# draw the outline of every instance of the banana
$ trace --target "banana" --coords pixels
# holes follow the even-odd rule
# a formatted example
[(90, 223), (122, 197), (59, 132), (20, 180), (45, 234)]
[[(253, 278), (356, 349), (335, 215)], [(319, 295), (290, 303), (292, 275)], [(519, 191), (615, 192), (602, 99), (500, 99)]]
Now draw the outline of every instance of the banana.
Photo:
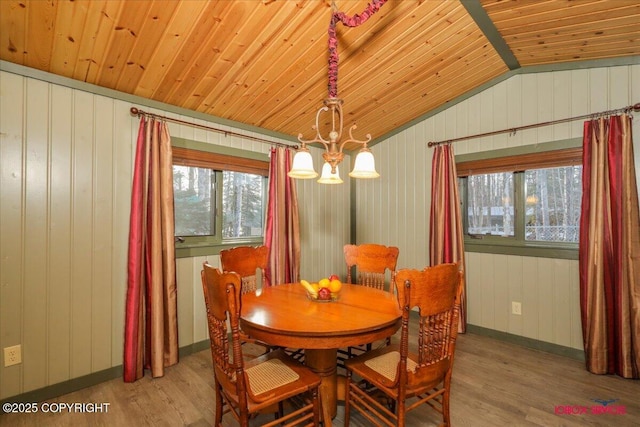
[(309, 294), (313, 296), (317, 296), (317, 293), (308, 281), (307, 281), (303, 279), (300, 282), (302, 286), (306, 289)]

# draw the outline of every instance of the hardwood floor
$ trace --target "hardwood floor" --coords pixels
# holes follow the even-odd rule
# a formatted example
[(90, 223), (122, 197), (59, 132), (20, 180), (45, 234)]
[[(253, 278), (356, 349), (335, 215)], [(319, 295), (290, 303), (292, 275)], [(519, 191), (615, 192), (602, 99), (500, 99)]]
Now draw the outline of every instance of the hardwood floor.
[[(583, 362), (514, 345), (483, 336), (468, 333), (459, 336), (454, 367), (451, 404), (452, 423), (455, 427), (538, 426), (640, 426), (640, 381), (623, 379), (615, 376), (599, 376), (588, 373), (584, 368)], [(51, 400), (46, 403), (109, 403), (108, 413), (69, 413), (66, 408), (59, 413), (13, 414), (0, 414), (0, 426), (212, 426), (214, 417), (213, 377), (210, 354), (207, 350), (183, 358), (178, 365), (167, 370), (166, 377), (151, 380), (149, 375), (135, 383), (126, 384), (119, 378)], [(437, 426), (440, 420), (436, 413), (425, 406), (412, 413), (407, 426)], [(361, 416), (355, 415), (351, 420), (351, 425), (357, 427), (367, 425)], [(343, 426), (343, 406), (339, 406), (334, 425)], [(226, 415), (225, 425), (235, 425), (230, 415)], [(606, 406), (596, 401), (615, 400)], [(595, 414), (604, 410), (625, 412)], [(570, 411), (583, 413), (567, 414), (567, 406)]]

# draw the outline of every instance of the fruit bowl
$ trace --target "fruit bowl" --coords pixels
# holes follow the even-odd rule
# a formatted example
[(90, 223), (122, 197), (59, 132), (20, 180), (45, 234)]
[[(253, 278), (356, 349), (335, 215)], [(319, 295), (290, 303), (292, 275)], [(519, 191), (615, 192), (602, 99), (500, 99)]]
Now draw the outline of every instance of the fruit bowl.
[(337, 301), (339, 298), (339, 293), (332, 293), (328, 299), (322, 299), (317, 295), (312, 294), (308, 292), (306, 294), (308, 299), (314, 302), (324, 303)]
[(309, 299), (316, 302), (328, 302), (337, 301), (339, 297), (339, 293), (342, 285), (337, 276), (332, 276), (332, 279), (324, 278), (317, 282), (311, 283), (305, 280), (301, 280), (300, 284), (305, 288), (307, 297)]

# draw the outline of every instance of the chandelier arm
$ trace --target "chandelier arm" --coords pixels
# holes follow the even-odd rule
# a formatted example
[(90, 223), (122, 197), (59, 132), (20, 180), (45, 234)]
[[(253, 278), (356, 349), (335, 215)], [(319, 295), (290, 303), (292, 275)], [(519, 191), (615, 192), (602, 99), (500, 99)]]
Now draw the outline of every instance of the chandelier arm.
[(302, 139), (302, 135), (301, 132), (298, 136), (298, 141), (302, 143), (303, 146), (306, 146), (308, 144), (316, 143), (320, 143), (325, 147), (325, 151), (329, 149), (329, 143), (322, 138), (318, 133), (314, 139), (306, 140)]
[(344, 125), (344, 114), (342, 110), (342, 105), (340, 102), (337, 107), (338, 110), (339, 124), (338, 140), (342, 138), (343, 129)]
[(352, 132), (352, 131), (358, 127), (355, 124), (349, 128), (349, 138), (342, 142), (340, 144), (339, 148), (341, 152), (343, 151), (343, 147), (348, 143), (357, 143), (363, 145), (363, 147), (367, 147), (367, 145), (371, 140), (372, 138), (370, 134), (365, 134), (366, 140), (359, 140), (353, 137)]
[(316, 113), (315, 125), (315, 129), (318, 136), (320, 136), (320, 130), (319, 132), (320, 126), (319, 128), (320, 119), (320, 115), (323, 111), (325, 112), (329, 111), (329, 107), (325, 105), (326, 106), (321, 107)]
[(325, 112), (330, 110), (327, 106), (322, 106), (316, 113), (315, 127), (313, 125), (312, 129), (316, 130), (316, 135), (314, 139), (306, 140), (303, 139), (303, 134), (299, 132), (298, 139), (302, 144), (310, 144), (316, 142), (320, 143), (324, 145), (325, 149), (329, 150), (329, 141), (325, 140), (321, 135), (319, 129), (320, 115), (323, 111)]

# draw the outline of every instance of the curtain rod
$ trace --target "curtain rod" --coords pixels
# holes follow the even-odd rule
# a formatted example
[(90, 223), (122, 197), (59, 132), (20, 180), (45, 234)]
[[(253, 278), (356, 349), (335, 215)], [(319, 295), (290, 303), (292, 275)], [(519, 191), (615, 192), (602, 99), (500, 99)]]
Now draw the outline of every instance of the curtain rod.
[(521, 130), (545, 126), (572, 121), (589, 118), (620, 113), (624, 112), (627, 113), (633, 111), (640, 111), (640, 103), (639, 103), (622, 108), (597, 113), (593, 113), (580, 116), (562, 119), (516, 127), (468, 136), (435, 142), (433, 141), (428, 142), (428, 147), (431, 147), (442, 144), (477, 138), (505, 133), (516, 133), (516, 131)]
[(163, 116), (152, 113), (146, 112), (135, 107), (130, 107), (130, 113), (135, 116), (146, 116), (166, 121), (212, 131), (222, 133), (226, 136), (234, 136), (263, 143), (266, 143), (278, 146), (289, 147), (297, 147), (297, 144), (295, 145), (263, 139), (261, 138), (242, 134), (208, 126)]

